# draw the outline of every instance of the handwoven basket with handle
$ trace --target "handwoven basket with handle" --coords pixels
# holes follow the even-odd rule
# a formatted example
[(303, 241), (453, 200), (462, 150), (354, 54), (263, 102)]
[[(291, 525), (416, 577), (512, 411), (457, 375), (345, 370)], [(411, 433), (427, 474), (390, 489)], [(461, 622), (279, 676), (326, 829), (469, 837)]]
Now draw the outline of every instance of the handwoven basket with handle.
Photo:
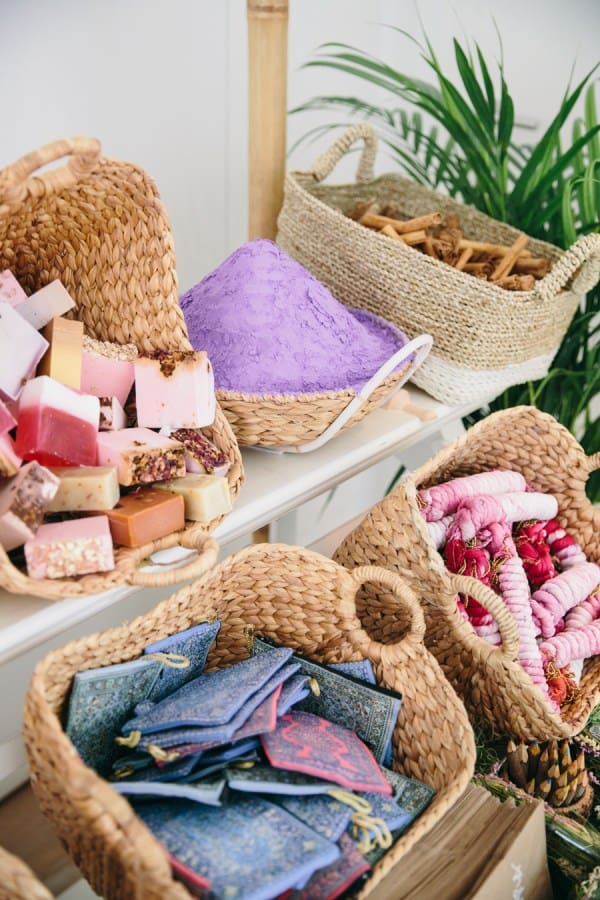
[[(397, 575), (372, 566), (350, 572), (315, 552), (283, 545), (254, 545), (234, 555), (148, 613), (124, 626), (72, 642), (48, 655), (35, 669), (25, 704), (24, 731), (33, 788), (46, 815), (54, 822), (61, 840), (95, 890), (108, 900), (188, 898), (187, 889), (173, 881), (166, 855), (123, 797), (81, 762), (60, 723), (73, 677), (78, 671), (135, 659), (146, 645), (212, 617), (222, 620), (221, 629), (206, 664), (209, 671), (247, 658), (250, 633), (267, 636), (323, 663), (368, 659), (373, 663), (378, 683), (402, 694), (403, 700), (393, 738), (393, 768), (433, 786), (437, 792), (431, 804), (376, 866), (360, 896), (367, 896), (415, 842), (426, 834), (464, 790), (474, 770), (474, 738), (465, 710), (434, 659), (423, 646), (424, 620), (417, 599)], [(374, 608), (368, 625), (355, 599), (362, 582), (385, 586), (406, 615), (404, 632), (397, 628), (392, 641), (380, 625)]]
[[(495, 396), (508, 386), (545, 376), (583, 295), (600, 280), (600, 234), (580, 237), (567, 252), (540, 240), (529, 239), (528, 252), (551, 261), (553, 269), (529, 291), (510, 291), (456, 269), (409, 246), (368, 229), (347, 217), (356, 204), (370, 199), (395, 206), (406, 219), (433, 212), (456, 215), (464, 235), (471, 240), (512, 245), (521, 232), (474, 209), (392, 173), (374, 179), (373, 168), (378, 143), (373, 127), (361, 123), (350, 128), (306, 171), (291, 171), (286, 175), (284, 203), (278, 221), (277, 243), (327, 286), (340, 302), (381, 315), (412, 338), (425, 332), (433, 336), (433, 350), (412, 377), (415, 383), (438, 399), (451, 404)], [(354, 143), (364, 141), (355, 184), (330, 185), (322, 183)]]
[[(517, 407), (488, 416), (422, 466), (372, 509), (336, 550), (335, 559), (349, 568), (371, 564), (384, 566), (404, 577), (420, 599), (427, 623), (425, 642), (464, 701), (471, 716), (494, 726), (497, 731), (529, 741), (569, 737), (582, 729), (592, 709), (600, 702), (600, 656), (587, 659), (576, 699), (556, 714), (517, 660), (519, 636), (515, 619), (498, 596), (474, 578), (449, 573), (432, 540), (417, 502), (417, 491), (454, 478), (494, 469), (519, 471), (533, 488), (557, 497), (560, 523), (576, 539), (591, 562), (600, 563), (600, 510), (591, 504), (584, 489), (590, 473), (600, 466), (600, 454), (588, 457), (571, 433), (551, 416), (531, 407)], [(474, 597), (498, 620), (503, 642), (499, 647), (492, 646), (476, 635), (470, 623), (462, 619), (457, 608), (456, 595), (460, 592)], [(395, 619), (403, 614), (389, 592), (384, 595), (371, 588), (364, 602), (384, 610), (390, 632), (393, 636)]]
[(0, 846), (0, 900), (52, 900), (52, 895), (36, 877), (29, 867), (21, 860)]
[[(103, 158), (98, 139), (78, 136), (48, 144), (0, 170), (0, 271), (8, 267), (29, 294), (58, 278), (76, 303), (75, 316), (83, 321), (87, 335), (117, 344), (134, 343), (141, 353), (159, 349), (191, 350), (183, 315), (178, 304), (174, 246), (168, 218), (154, 182), (138, 165)], [(184, 530), (139, 548), (116, 550), (114, 571), (66, 579), (29, 579), (0, 548), (0, 586), (15, 593), (31, 593), (54, 600), (100, 592), (119, 585), (170, 585), (200, 574), (215, 561), (213, 544), (203, 548), (207, 534), (221, 521), (217, 519), (206, 525), (190, 522)], [(214, 424), (202, 431), (225, 453), (231, 464), (227, 478), (233, 502), (244, 480), (240, 451), (228, 422), (218, 404)], [(185, 566), (165, 572), (139, 572), (139, 565), (154, 551), (179, 545), (198, 551), (200, 555)], [(42, 166), (68, 156), (66, 165), (38, 172)]]

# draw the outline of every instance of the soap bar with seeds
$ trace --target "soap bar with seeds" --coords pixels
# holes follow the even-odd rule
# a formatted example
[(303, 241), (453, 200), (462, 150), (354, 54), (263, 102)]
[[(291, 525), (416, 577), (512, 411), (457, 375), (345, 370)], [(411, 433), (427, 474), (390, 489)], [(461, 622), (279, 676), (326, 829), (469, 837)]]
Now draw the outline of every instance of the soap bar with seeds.
[(14, 477), (4, 482), (0, 487), (0, 543), (6, 551), (13, 549), (33, 537), (41, 524), (51, 501), (58, 489), (58, 478), (46, 468), (33, 461), (22, 466)]
[(108, 518), (113, 541), (118, 544), (128, 547), (138, 547), (185, 528), (184, 503), (183, 497), (148, 488), (140, 488), (130, 493), (123, 495), (115, 507), (106, 513)]
[(85, 336), (83, 343), (81, 383), (81, 390), (99, 397), (114, 396), (124, 408), (134, 381), (134, 370), (132, 360), (136, 358), (137, 352), (135, 345), (129, 344), (121, 346), (107, 342), (101, 342)]
[(126, 428), (127, 424), (127, 416), (122, 406), (116, 397), (99, 397), (100, 405), (100, 418), (99, 431), (114, 431)]
[(83, 322), (56, 317), (49, 322), (44, 329), (44, 336), (49, 342), (50, 346), (40, 364), (38, 371), (38, 375), (47, 375), (69, 387), (79, 390), (81, 386), (82, 352), (83, 336)]
[(179, 494), (185, 499), (185, 518), (191, 520), (204, 523), (208, 523), (220, 515), (230, 512), (232, 508), (228, 482), (226, 478), (212, 475), (203, 475), (189, 474), (184, 477), (174, 479), (168, 482), (154, 485), (157, 489)]
[(143, 484), (165, 480), (185, 474), (184, 448), (180, 443), (145, 428), (129, 428), (111, 432), (99, 432), (97, 438), (97, 465), (116, 467), (120, 484), (124, 486)]
[(113, 545), (107, 518), (103, 515), (84, 517), (56, 523), (50, 523), (41, 525), (34, 537), (26, 542), (24, 546), (28, 575), (33, 578), (59, 578), (91, 573), (109, 571), (114, 568)]
[(57, 491), (48, 508), (50, 512), (103, 511), (111, 509), (120, 501), (120, 490), (115, 467), (77, 466), (79, 467), (57, 467), (52, 469), (59, 482)]
[(195, 474), (213, 474), (219, 476), (225, 476), (230, 468), (230, 463), (225, 454), (220, 450), (197, 429), (182, 428), (171, 432), (171, 438), (182, 443), (185, 449), (186, 470)]
[(137, 420), (139, 425), (155, 428), (169, 427), (176, 428), (196, 428), (209, 425), (214, 421), (216, 405), (214, 390), (213, 371), (205, 351), (155, 351), (146, 357), (139, 357), (134, 361), (135, 375)]

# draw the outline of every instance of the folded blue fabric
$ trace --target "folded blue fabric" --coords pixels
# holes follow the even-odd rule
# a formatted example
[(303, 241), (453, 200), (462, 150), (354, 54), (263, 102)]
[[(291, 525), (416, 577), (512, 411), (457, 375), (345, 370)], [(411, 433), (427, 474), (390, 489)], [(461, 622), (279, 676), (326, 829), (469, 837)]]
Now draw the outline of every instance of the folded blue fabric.
[(217, 620), (211, 623), (205, 622), (184, 631), (180, 632), (147, 646), (144, 650), (144, 655), (155, 654), (164, 654), (168, 656), (187, 658), (188, 664), (183, 668), (164, 665), (148, 698), (156, 703), (202, 673), (208, 653), (220, 629), (221, 622)]

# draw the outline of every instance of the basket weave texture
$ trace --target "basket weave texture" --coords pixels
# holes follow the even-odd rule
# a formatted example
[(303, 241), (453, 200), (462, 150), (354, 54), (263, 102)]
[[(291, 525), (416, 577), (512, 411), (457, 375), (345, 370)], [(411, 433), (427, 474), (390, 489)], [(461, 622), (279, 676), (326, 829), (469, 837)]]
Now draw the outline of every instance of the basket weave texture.
[[(411, 846), (433, 826), (464, 790), (473, 772), (475, 755), (473, 734), (464, 708), (423, 644), (424, 618), (416, 598), (397, 575), (372, 566), (350, 573), (332, 561), (310, 551), (283, 545), (256, 545), (242, 550), (143, 616), (126, 625), (73, 642), (53, 652), (37, 665), (25, 703), (24, 730), (33, 790), (69, 852), (95, 890), (108, 900), (184, 898), (191, 896), (183, 886), (173, 881), (166, 855), (123, 797), (82, 763), (62, 729), (60, 719), (74, 674), (79, 671), (139, 657), (145, 645), (215, 616), (223, 623), (207, 662), (208, 670), (241, 661), (249, 655), (249, 628), (325, 663), (370, 658), (379, 684), (403, 694), (403, 701), (393, 739), (394, 768), (433, 786), (437, 792), (430, 806), (381, 860), (359, 896), (366, 896)], [(374, 581), (392, 591), (396, 604), (406, 612), (407, 627), (402, 635), (396, 630), (395, 640), (386, 642), (374, 607), (368, 628), (355, 602), (360, 583)]]
[(29, 867), (21, 860), (0, 846), (0, 900), (52, 900), (52, 895), (36, 877)]
[[(292, 171), (286, 175), (284, 203), (278, 221), (277, 241), (284, 250), (328, 286), (338, 301), (381, 315), (412, 337), (425, 332), (434, 336), (433, 351), (413, 376), (413, 382), (444, 402), (455, 403), (495, 396), (510, 385), (545, 376), (583, 294), (600, 280), (600, 235), (594, 234), (579, 238), (567, 253), (548, 243), (530, 238), (527, 250), (552, 262), (552, 270), (529, 291), (509, 291), (461, 271), (361, 225), (346, 216), (357, 203), (372, 199), (397, 207), (407, 219), (435, 211), (455, 214), (467, 239), (511, 245), (521, 233), (514, 228), (396, 174), (386, 174), (374, 180), (373, 169), (377, 146), (375, 130), (364, 124), (351, 127), (306, 172)], [(352, 145), (359, 140), (365, 141), (355, 184), (333, 185), (321, 184)]]
[[(87, 335), (117, 344), (134, 343), (142, 353), (158, 349), (191, 350), (183, 315), (178, 304), (174, 246), (167, 215), (155, 185), (143, 169), (131, 163), (105, 159), (100, 152), (100, 143), (94, 138), (77, 137), (48, 144), (0, 171), (0, 271), (8, 267), (29, 294), (59, 278), (76, 303), (75, 315), (83, 321)], [(211, 548), (204, 563), (201, 557), (206, 536), (223, 518), (207, 524), (189, 523), (184, 530), (138, 548), (116, 550), (114, 571), (66, 579), (31, 579), (14, 566), (4, 550), (0, 547), (0, 585), (13, 593), (30, 593), (53, 600), (92, 594), (121, 585), (171, 585), (201, 574), (216, 561)], [(227, 477), (233, 502), (243, 483), (243, 466), (236, 439), (218, 403), (214, 424), (202, 431), (225, 453), (231, 465)], [(139, 572), (139, 564), (153, 552), (178, 545), (199, 551), (200, 556), (184, 567), (163, 572)], [(67, 165), (33, 175), (39, 167), (68, 155)]]
[[(350, 568), (367, 564), (382, 565), (404, 577), (420, 599), (427, 625), (425, 642), (464, 702), (472, 718), (493, 725), (498, 731), (527, 741), (569, 737), (581, 731), (592, 709), (600, 702), (600, 655), (585, 662), (578, 697), (557, 715), (517, 661), (518, 629), (512, 614), (495, 593), (473, 578), (450, 573), (432, 541), (417, 502), (417, 491), (454, 478), (494, 469), (519, 471), (536, 490), (556, 496), (561, 524), (578, 541), (590, 562), (600, 563), (600, 509), (594, 507), (586, 497), (585, 486), (589, 474), (600, 465), (600, 454), (588, 457), (571, 433), (552, 417), (532, 407), (517, 407), (488, 416), (410, 475), (401, 485), (375, 506), (335, 552), (335, 560)], [(458, 591), (473, 596), (497, 618), (504, 643), (499, 648), (486, 643), (460, 615), (455, 601)], [(384, 610), (390, 632), (394, 635), (394, 620), (403, 611), (395, 611), (391, 594), (382, 595), (371, 590), (365, 602), (376, 602)]]

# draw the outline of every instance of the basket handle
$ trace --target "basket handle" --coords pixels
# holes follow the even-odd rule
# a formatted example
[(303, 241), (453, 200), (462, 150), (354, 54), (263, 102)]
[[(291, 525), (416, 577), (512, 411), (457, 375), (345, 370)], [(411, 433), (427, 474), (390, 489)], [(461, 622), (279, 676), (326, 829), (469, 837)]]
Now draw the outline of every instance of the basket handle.
[(400, 364), (414, 354), (414, 359), (385, 399), (387, 400), (402, 387), (429, 353), (433, 344), (433, 338), (427, 334), (423, 334), (408, 342), (391, 356), (372, 376), (326, 429), (314, 440), (302, 445), (281, 447), (277, 448), (278, 452), (286, 452), (305, 453), (318, 449), (334, 437), (357, 412), (380, 385)]
[(473, 577), (451, 573), (446, 573), (455, 592), (473, 596), (494, 618), (498, 624), (503, 644), (497, 648), (488, 645), (492, 651), (496, 650), (513, 660), (518, 658), (520, 640), (517, 624), (512, 614), (500, 597), (489, 588)]
[(600, 451), (591, 455), (587, 459), (588, 469), (588, 473), (590, 474), (600, 468)]
[(317, 182), (321, 182), (328, 176), (354, 143), (362, 139), (364, 143), (356, 174), (356, 182), (365, 183), (374, 180), (374, 165), (377, 149), (377, 135), (372, 126), (365, 124), (357, 124), (347, 129), (334, 143), (329, 149), (319, 156), (307, 173), (313, 176)]
[(600, 234), (594, 233), (579, 237), (575, 242), (553, 266), (550, 272), (535, 285), (534, 292), (544, 300), (550, 300), (557, 295), (567, 284), (570, 278), (577, 272), (570, 289), (576, 294), (583, 294), (592, 289), (600, 279)]
[[(219, 546), (215, 538), (207, 538), (205, 533), (193, 534), (183, 532), (177, 546), (195, 551), (192, 560), (181, 566), (157, 572), (140, 570), (137, 567), (128, 580), (129, 584), (140, 587), (158, 587), (175, 585), (186, 580), (198, 578), (210, 569), (216, 564), (219, 552)], [(141, 547), (141, 554), (137, 554), (137, 561), (141, 562), (147, 555)]]
[[(36, 198), (68, 187), (76, 183), (80, 177), (95, 166), (100, 156), (101, 146), (97, 139), (88, 137), (72, 137), (47, 144), (38, 149), (27, 154), (0, 171), (0, 214), (8, 212), (10, 207), (31, 197)], [(36, 170), (65, 156), (70, 157), (66, 165), (34, 176)]]

